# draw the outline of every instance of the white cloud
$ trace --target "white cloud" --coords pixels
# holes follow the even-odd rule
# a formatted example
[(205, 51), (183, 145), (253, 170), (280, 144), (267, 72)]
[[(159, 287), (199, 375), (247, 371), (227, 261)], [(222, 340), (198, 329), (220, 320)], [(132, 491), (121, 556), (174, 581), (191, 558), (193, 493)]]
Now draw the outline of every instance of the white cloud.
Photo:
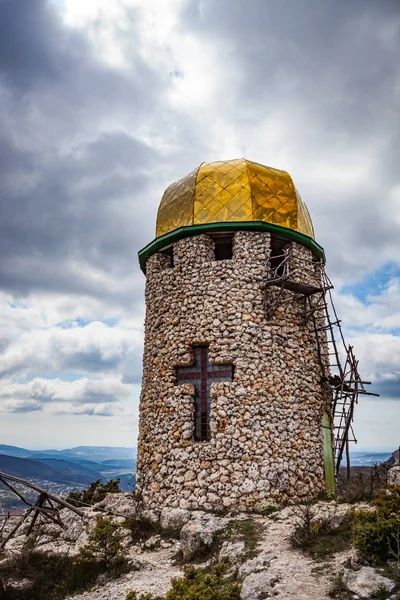
[(0, 410), (7, 412), (28, 412), (41, 409), (49, 404), (50, 412), (57, 413), (65, 412), (79, 414), (111, 415), (122, 409), (121, 403), (132, 396), (132, 385), (121, 383), (120, 379), (113, 377), (100, 380), (91, 380), (84, 378), (73, 381), (64, 381), (58, 378), (54, 379), (36, 378), (25, 384), (6, 381), (0, 390)]
[(92, 322), (84, 327), (74, 327), (70, 329), (55, 327), (44, 330), (35, 330), (22, 334), (14, 344), (10, 344), (2, 356), (0, 371), (1, 376), (17, 375), (22, 376), (36, 371), (47, 372), (62, 370), (70, 370), (82, 372), (89, 371), (103, 373), (117, 371), (128, 352), (135, 348), (139, 357), (141, 356), (142, 338), (140, 331), (125, 330), (117, 326), (111, 328), (100, 322)]

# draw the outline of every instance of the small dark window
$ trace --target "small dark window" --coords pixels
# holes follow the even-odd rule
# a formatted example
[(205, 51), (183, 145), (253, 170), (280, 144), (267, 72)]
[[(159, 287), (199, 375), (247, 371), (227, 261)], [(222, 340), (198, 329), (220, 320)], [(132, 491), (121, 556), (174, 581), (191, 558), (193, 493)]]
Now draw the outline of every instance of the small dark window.
[(285, 253), (285, 248), (289, 242), (281, 238), (275, 236), (271, 236), (271, 243), (270, 264), (271, 270), (275, 272), (277, 276), (282, 276), (284, 273), (284, 261), (286, 256)]
[(221, 260), (232, 259), (233, 243), (233, 235), (225, 235), (223, 236), (216, 236), (213, 238), (215, 243), (215, 260)]
[(173, 250), (173, 246), (170, 246), (170, 247), (164, 250), (162, 250), (162, 254), (163, 254), (170, 257), (170, 266), (173, 267), (174, 267), (174, 259)]

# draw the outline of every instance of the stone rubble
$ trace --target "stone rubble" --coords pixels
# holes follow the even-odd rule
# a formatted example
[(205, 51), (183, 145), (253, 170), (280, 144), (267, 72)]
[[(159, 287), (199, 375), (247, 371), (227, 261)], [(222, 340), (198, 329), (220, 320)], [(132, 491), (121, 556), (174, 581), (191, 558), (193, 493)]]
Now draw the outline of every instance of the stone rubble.
[[(395, 584), (369, 567), (356, 565), (354, 570), (347, 568), (355, 552), (352, 548), (334, 555), (323, 563), (315, 561), (301, 552), (291, 547), (290, 538), (296, 523), (296, 507), (287, 507), (268, 517), (247, 513), (223, 517), (201, 511), (178, 511), (174, 509), (163, 509), (163, 522), (169, 531), (172, 523), (191, 519), (182, 526), (180, 541), (173, 538), (167, 540), (157, 534), (141, 545), (135, 545), (127, 539), (128, 558), (133, 570), (113, 581), (101, 576), (96, 586), (91, 590), (67, 600), (125, 600), (128, 591), (136, 591), (139, 595), (149, 593), (164, 597), (171, 586), (171, 577), (182, 577), (183, 563), (177, 563), (177, 556), (195, 551), (211, 549), (218, 536), (231, 521), (253, 518), (260, 536), (253, 558), (246, 558), (246, 547), (243, 540), (234, 536), (221, 544), (218, 557), (229, 561), (231, 573), (236, 573), (241, 589), (242, 600), (260, 600), (274, 597), (278, 600), (329, 600), (329, 592), (334, 578), (344, 571), (344, 578), (355, 599), (372, 598), (372, 594), (381, 585), (392, 591)], [(76, 541), (54, 540), (51, 526), (46, 526), (47, 543), (44, 535), (39, 549), (44, 552), (63, 552), (74, 556), (86, 539), (87, 533), (94, 524), (98, 513), (95, 509), (86, 509), (84, 522), (78, 515), (62, 510), (62, 517), (71, 531), (80, 530), (79, 523), (85, 531), (77, 537)], [(320, 501), (314, 507), (320, 516), (331, 519), (344, 518), (351, 505)], [(22, 533), (7, 548), (8, 557), (14, 556), (25, 541)], [(205, 552), (204, 558), (196, 558), (198, 567), (210, 565), (212, 554)], [(114, 506), (129, 500), (122, 495), (110, 503)], [(121, 527), (120, 531), (128, 536), (128, 532)], [(355, 508), (366, 508), (362, 503)]]
[[(303, 298), (288, 290), (282, 290), (281, 301), (269, 319), (266, 310), (279, 292), (278, 288), (265, 286), (269, 279), (270, 233), (237, 231), (234, 235), (232, 260), (214, 260), (214, 239), (204, 234), (178, 240), (173, 246), (173, 267), (170, 256), (160, 253), (152, 255), (147, 262), (144, 374), (140, 410), (140, 427), (137, 470), (138, 484), (143, 491), (146, 505), (155, 510), (163, 506), (178, 508), (224, 508), (248, 509), (266, 500), (293, 503), (310, 499), (325, 491), (322, 426), (323, 413), (330, 415), (330, 393), (321, 382), (322, 371), (318, 356), (317, 341), (311, 320), (305, 324), (301, 314), (305, 307)], [(213, 383), (211, 387), (212, 406), (210, 419), (211, 441), (194, 442), (194, 386), (190, 384), (176, 385), (175, 368), (193, 364), (192, 346), (207, 345), (212, 364), (234, 364), (234, 381)], [(321, 263), (315, 260), (310, 250), (293, 241), (288, 258), (293, 280), (316, 286), (321, 286)], [(319, 333), (319, 341), (324, 352), (326, 345), (325, 333)]]

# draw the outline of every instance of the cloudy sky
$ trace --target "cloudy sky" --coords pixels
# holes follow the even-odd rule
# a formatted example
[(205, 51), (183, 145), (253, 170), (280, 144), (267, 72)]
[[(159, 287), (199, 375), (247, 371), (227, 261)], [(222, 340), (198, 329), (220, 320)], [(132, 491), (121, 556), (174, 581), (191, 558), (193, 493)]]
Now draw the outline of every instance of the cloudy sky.
[(65, 447), (83, 444), (136, 446), (141, 367), (144, 277), (137, 267), (137, 251), (153, 239), (156, 213), (164, 187), (205, 161), (243, 157), (289, 171), (312, 214), (318, 242), (326, 249), (328, 272), (335, 285), (337, 309), (359, 360), (362, 377), (372, 380), (380, 398), (362, 398), (355, 417), (360, 449), (397, 446), (400, 442), (400, 3), (393, 0), (0, 0), (0, 442), (36, 448)]

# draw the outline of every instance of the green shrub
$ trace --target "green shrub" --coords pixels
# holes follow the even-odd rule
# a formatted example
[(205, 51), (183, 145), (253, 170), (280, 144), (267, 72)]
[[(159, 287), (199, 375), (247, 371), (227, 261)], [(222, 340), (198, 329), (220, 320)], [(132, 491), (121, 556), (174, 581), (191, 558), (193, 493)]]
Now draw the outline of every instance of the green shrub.
[(279, 510), (280, 510), (280, 505), (274, 502), (271, 502), (267, 501), (256, 505), (253, 509), (255, 513), (265, 516), (268, 516), (273, 513)]
[[(209, 573), (203, 571), (192, 566), (186, 566), (184, 570), (184, 576), (181, 578), (172, 578), (172, 586), (166, 596), (166, 600), (240, 600), (240, 590), (239, 585), (225, 576), (226, 566), (221, 564), (214, 566)], [(127, 595), (126, 600), (163, 600), (159, 597), (155, 597), (149, 594), (140, 596), (135, 592), (131, 592)]]
[(343, 580), (343, 573), (340, 573), (335, 577), (333, 581), (330, 589), (328, 593), (329, 597), (338, 600), (351, 600), (353, 596), (349, 591)]
[(341, 469), (338, 476), (338, 500), (342, 502), (353, 503), (363, 501), (369, 502), (373, 500), (374, 495), (386, 486), (388, 475), (388, 466), (382, 463), (378, 463), (370, 467), (360, 467), (352, 470), (350, 480), (344, 477)]
[(377, 509), (381, 514), (389, 517), (395, 515), (400, 516), (400, 486), (391, 484), (388, 484), (384, 489), (377, 493), (374, 499), (374, 503)]
[(160, 534), (161, 530), (159, 523), (155, 522), (148, 518), (143, 516), (137, 517), (130, 517), (126, 518), (122, 525), (130, 531), (131, 537), (133, 543), (140, 543), (144, 542), (154, 535)]
[(400, 532), (400, 521), (399, 517), (388, 518), (377, 511), (371, 513), (367, 512), (361, 511), (354, 511), (353, 530), (353, 541), (354, 545), (363, 557), (377, 564), (383, 564), (390, 558), (392, 558), (390, 541), (395, 539), (396, 535)]
[(394, 559), (400, 561), (400, 486), (390, 485), (376, 495), (374, 502), (376, 510), (372, 512), (366, 512), (361, 510), (353, 511), (353, 543), (361, 555), (368, 560), (375, 564), (383, 564), (389, 559)]
[(80, 557), (62, 556), (35, 551), (29, 552), (22, 551), (15, 559), (0, 567), (0, 596), (1, 600), (55, 600), (61, 600), (67, 596), (81, 593), (91, 588), (96, 582), (98, 576), (104, 572), (103, 565), (97, 560), (84, 560)]
[(383, 586), (381, 586), (372, 594), (372, 598), (375, 600), (387, 600), (389, 599), (391, 595), (389, 591)]
[(126, 551), (122, 544), (123, 537), (118, 530), (119, 526), (109, 517), (100, 516), (97, 519), (95, 527), (90, 531), (88, 538), (88, 543), (81, 547), (79, 552), (82, 560), (99, 562), (102, 566), (104, 571), (109, 572), (113, 576), (117, 576), (126, 570), (126, 566), (127, 562), (125, 557)]
[(346, 515), (338, 525), (327, 519), (318, 518), (318, 510), (311, 505), (297, 506), (297, 511), (298, 521), (292, 534), (290, 539), (292, 547), (300, 549), (310, 555), (315, 559), (323, 559), (337, 552), (342, 551), (350, 547), (351, 543), (351, 515)]
[(86, 490), (78, 491), (71, 491), (66, 499), (72, 506), (81, 507), (87, 505), (92, 505), (104, 500), (107, 493), (120, 493), (122, 492), (119, 486), (120, 480), (119, 478), (115, 480), (111, 479), (107, 483), (103, 484), (101, 483), (101, 479), (92, 482)]

